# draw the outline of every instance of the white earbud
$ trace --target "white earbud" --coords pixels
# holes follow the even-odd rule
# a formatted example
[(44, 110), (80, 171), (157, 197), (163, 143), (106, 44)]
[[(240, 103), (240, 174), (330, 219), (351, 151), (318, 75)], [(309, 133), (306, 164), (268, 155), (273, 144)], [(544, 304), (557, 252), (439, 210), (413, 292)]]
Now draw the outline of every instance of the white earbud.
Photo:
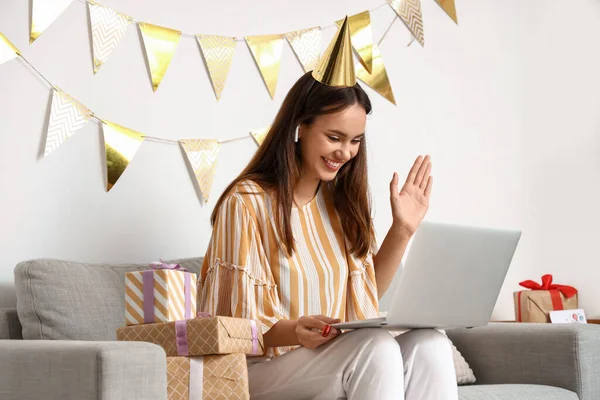
[(295, 142), (298, 142), (299, 138), (299, 135), (298, 137), (299, 133), (298, 134), (299, 130), (299, 126), (297, 126), (295, 132)]

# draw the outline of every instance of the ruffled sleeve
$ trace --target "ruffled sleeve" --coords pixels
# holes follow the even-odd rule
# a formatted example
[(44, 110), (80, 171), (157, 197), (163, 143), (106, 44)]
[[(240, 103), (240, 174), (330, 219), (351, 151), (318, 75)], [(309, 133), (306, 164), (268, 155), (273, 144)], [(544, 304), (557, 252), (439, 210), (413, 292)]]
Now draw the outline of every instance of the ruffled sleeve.
[(375, 244), (364, 258), (358, 258), (351, 254), (348, 254), (349, 275), (348, 280), (346, 307), (346, 321), (352, 321), (378, 317), (378, 308), (379, 310), (377, 287), (373, 259), (377, 250)]
[(211, 237), (198, 282), (199, 310), (214, 315), (253, 319), (259, 322), (263, 334), (268, 331), (281, 318), (277, 287), (274, 283), (269, 264), (255, 219), (240, 196), (234, 193), (223, 202), (216, 218)]

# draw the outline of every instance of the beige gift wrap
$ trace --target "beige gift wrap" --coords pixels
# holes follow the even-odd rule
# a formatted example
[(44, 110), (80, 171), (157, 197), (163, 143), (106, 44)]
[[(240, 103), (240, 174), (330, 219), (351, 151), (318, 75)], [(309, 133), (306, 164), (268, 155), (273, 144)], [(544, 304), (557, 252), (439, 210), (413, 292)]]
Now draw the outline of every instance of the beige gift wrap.
[(134, 325), (161, 322), (166, 322), (193, 318), (196, 314), (196, 290), (197, 276), (176, 264), (150, 263), (151, 269), (142, 271), (128, 272), (125, 276), (125, 313), (126, 325)]
[(191, 357), (167, 357), (167, 392), (169, 400), (206, 400), (221, 399), (225, 400), (234, 399), (249, 399), (248, 376), (245, 354), (237, 354)]
[(517, 322), (544, 323), (550, 322), (550, 312), (557, 310), (578, 309), (578, 291), (572, 286), (552, 284), (552, 275), (547, 274), (542, 277), (542, 284), (529, 280), (518, 283), (522, 286), (532, 290), (527, 290), (514, 292), (514, 299), (515, 315)]
[(257, 326), (256, 321), (248, 319), (216, 316), (218, 317), (203, 317), (164, 323), (147, 324), (121, 327), (117, 329), (117, 340), (124, 341), (139, 341), (153, 343), (162, 346), (168, 356), (193, 356), (219, 354), (244, 353), (251, 355), (263, 355), (264, 351), (263, 337)]

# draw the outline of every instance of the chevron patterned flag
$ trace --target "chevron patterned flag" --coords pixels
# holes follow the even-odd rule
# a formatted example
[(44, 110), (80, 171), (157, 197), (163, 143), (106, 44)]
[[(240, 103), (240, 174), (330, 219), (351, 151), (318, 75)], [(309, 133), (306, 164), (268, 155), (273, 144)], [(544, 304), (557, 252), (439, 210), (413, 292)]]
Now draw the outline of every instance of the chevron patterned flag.
[(423, 47), (424, 45), (424, 36), (422, 16), (420, 2), (420, 0), (388, 0), (388, 2), (392, 8), (408, 28), (412, 34)]
[(183, 139), (180, 142), (187, 156), (188, 164), (194, 172), (204, 203), (207, 203), (214, 179), (220, 147), (219, 141), (215, 139)]
[(264, 140), (264, 139), (268, 133), (271, 127), (270, 125), (264, 128), (251, 131), (250, 133), (257, 145), (260, 146)]
[(455, 4), (455, 0), (436, 0), (436, 1), (454, 22), (458, 24), (456, 11)]
[(111, 190), (136, 154), (143, 140), (143, 135), (135, 131), (108, 121), (103, 121), (102, 125), (105, 144), (105, 151), (107, 171), (107, 191)]
[(89, 110), (63, 91), (59, 89), (54, 91), (53, 96), (46, 140), (44, 156), (47, 156), (74, 134), (78, 130), (84, 126), (91, 119), (91, 112)]
[[(352, 46), (359, 55), (359, 59), (364, 68), (370, 73), (372, 72), (373, 52), (373, 39), (370, 15), (370, 11), (365, 11), (348, 18)], [(344, 20), (338, 20), (336, 23), (338, 28), (341, 26)]]
[(201, 35), (197, 35), (197, 40), (200, 46), (206, 63), (217, 100), (219, 100), (224, 87), (236, 48), (236, 43), (235, 38), (231, 37)]
[(125, 33), (129, 25), (130, 21), (129, 17), (110, 8), (90, 1), (88, 4), (91, 22), (91, 26), (93, 42), (93, 68), (94, 74), (97, 73), (101, 65), (107, 60), (109, 55), (117, 45)]
[(321, 28), (317, 27), (286, 33), (285, 36), (286, 38), (303, 67), (305, 72), (309, 72), (315, 68), (320, 58), (321, 50)]
[(32, 5), (32, 14), (30, 36), (30, 45), (53, 23), (72, 2), (74, 0), (33, 0)]
[(248, 36), (245, 39), (249, 47), (259, 69), (272, 99), (274, 98), (280, 67), (284, 39), (282, 34), (272, 35)]
[(21, 55), (19, 50), (0, 32), (0, 65), (9, 61)]
[(144, 46), (146, 52), (149, 69), (150, 68), (153, 91), (156, 92), (165, 74), (179, 43), (181, 36), (181, 31), (179, 31), (164, 27), (141, 22), (138, 25), (142, 34)]
[(356, 74), (357, 78), (361, 80), (366, 84), (395, 105), (395, 99), (383, 60), (378, 47), (375, 43), (373, 49), (373, 69), (370, 75), (359, 62), (355, 66)]

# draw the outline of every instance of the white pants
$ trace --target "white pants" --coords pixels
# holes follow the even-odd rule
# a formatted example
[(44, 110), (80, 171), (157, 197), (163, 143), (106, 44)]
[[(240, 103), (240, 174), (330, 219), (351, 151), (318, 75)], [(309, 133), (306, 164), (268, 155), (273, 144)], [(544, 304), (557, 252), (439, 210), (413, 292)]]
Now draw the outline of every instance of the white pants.
[(407, 400), (457, 400), (458, 394), (451, 345), (447, 337), (435, 330), (429, 329), (409, 331), (395, 338), (389, 333), (380, 329), (358, 329), (341, 335), (330, 342), (315, 349), (299, 348), (269, 361), (249, 366), (250, 398), (259, 400), (276, 399), (339, 399), (360, 400), (380, 399)]

